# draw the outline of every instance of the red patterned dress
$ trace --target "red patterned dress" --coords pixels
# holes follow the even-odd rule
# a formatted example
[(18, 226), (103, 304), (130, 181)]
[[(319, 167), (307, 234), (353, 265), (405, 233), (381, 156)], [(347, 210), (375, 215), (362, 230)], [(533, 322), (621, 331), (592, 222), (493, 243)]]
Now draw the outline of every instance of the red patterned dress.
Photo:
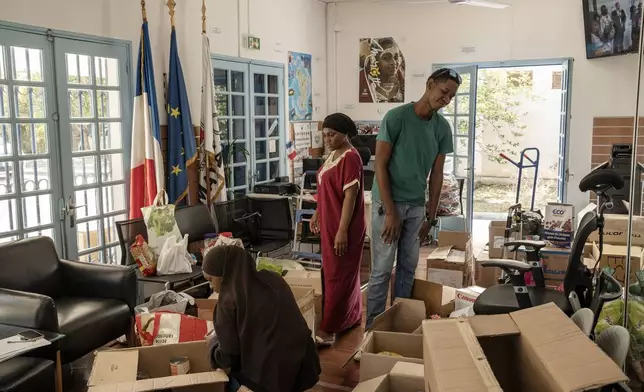
[[(366, 230), (364, 204), (363, 179), (363, 163), (359, 154), (353, 147), (338, 156), (333, 152), (317, 173), (319, 221), (321, 233), (321, 242), (324, 291), (324, 312), (320, 330), (329, 333), (338, 333), (360, 324), (362, 311), (362, 298), (360, 290), (360, 269)], [(349, 225), (347, 251), (343, 256), (336, 256), (334, 249), (335, 237), (340, 225), (345, 190), (357, 184), (359, 188), (352, 217)]]

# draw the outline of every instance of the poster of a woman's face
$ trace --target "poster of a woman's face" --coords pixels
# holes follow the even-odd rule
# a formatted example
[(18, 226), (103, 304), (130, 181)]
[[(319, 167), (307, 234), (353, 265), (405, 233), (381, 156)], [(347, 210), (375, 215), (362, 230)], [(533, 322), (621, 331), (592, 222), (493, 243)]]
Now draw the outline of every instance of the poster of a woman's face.
[(405, 68), (405, 64), (404, 57), (394, 39), (390, 37), (382, 38), (364, 38), (360, 39), (359, 74), (359, 102), (364, 103), (379, 103), (383, 102), (398, 103), (404, 102), (405, 78), (404, 80)]

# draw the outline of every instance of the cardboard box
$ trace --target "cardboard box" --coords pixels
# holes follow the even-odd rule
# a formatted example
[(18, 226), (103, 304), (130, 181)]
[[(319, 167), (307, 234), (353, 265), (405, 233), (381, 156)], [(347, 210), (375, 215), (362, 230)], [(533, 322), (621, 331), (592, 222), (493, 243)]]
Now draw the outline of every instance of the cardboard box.
[(557, 286), (563, 282), (569, 262), (570, 254), (570, 249), (562, 249), (546, 247), (541, 250), (541, 255), (542, 267), (544, 272), (545, 284), (548, 286)]
[(489, 236), (488, 249), (489, 257), (497, 259), (503, 258), (503, 255), (505, 239), (504, 237), (505, 233), (506, 221), (491, 221), (489, 227)]
[(322, 277), (320, 271), (293, 271), (288, 271), (284, 278), (287, 283), (292, 287), (306, 288), (314, 290), (314, 299), (316, 319), (321, 321), (322, 315), (322, 303), (323, 299), (322, 286)]
[[(422, 335), (416, 334), (408, 334), (391, 332), (376, 331), (367, 334), (363, 346), (362, 355), (360, 363), (360, 382), (388, 374), (396, 363), (400, 362), (423, 363), (423, 339)], [(393, 356), (378, 354), (382, 352), (389, 352), (398, 354), (401, 356)]]
[(218, 301), (218, 293), (214, 292), (208, 299), (195, 299), (195, 304), (197, 308), (197, 312), (198, 318), (204, 320), (213, 322), (214, 316), (214, 310)]
[[(625, 273), (626, 263), (627, 247), (622, 245), (603, 244), (603, 251), (600, 260), (598, 244), (594, 242), (593, 249), (593, 257), (595, 260), (599, 260), (599, 268), (602, 269), (608, 266), (609, 267), (615, 270), (613, 275), (623, 286), (625, 283)], [(637, 283), (638, 281), (635, 274), (641, 270), (644, 257), (644, 248), (637, 246), (632, 246), (631, 249), (630, 276), (630, 283)]]
[(555, 304), (548, 304), (503, 315), (478, 316), (458, 319), (428, 320), (423, 322), (423, 345), (426, 391), (479, 391), (566, 392), (592, 390), (605, 385), (628, 380), (619, 367), (572, 322)]
[[(97, 351), (88, 383), (88, 392), (115, 392), (167, 390), (168, 387), (177, 388), (187, 392), (224, 391), (224, 386), (228, 379), (227, 375), (221, 370), (211, 371), (208, 356), (208, 348), (202, 341), (185, 343), (117, 350)], [(180, 357), (187, 357), (190, 362), (190, 373), (185, 375), (171, 376), (170, 361)], [(137, 373), (144, 373), (149, 379), (137, 380)]]
[(469, 287), (455, 290), (455, 310), (460, 310), (472, 306), (478, 297), (485, 289), (485, 288), (477, 286), (471, 286)]
[(422, 322), (426, 317), (426, 307), (424, 301), (409, 299), (399, 298), (395, 300), (393, 305), (375, 318), (370, 331), (381, 331), (405, 333), (412, 333), (420, 328)]
[[(622, 245), (627, 246), (628, 215), (612, 214), (604, 214), (604, 231), (603, 242), (606, 244)], [(633, 216), (631, 243), (632, 246), (637, 246), (644, 247), (644, 216)], [(599, 231), (594, 231), (588, 238), (587, 242), (599, 242)]]
[(501, 276), (501, 269), (497, 267), (484, 267), (480, 264), (483, 262), (491, 259), (488, 252), (482, 251), (476, 259), (475, 262), (475, 276), (474, 283), (478, 286), (487, 288), (496, 285)]
[(315, 341), (316, 333), (316, 329), (315, 298), (313, 289), (298, 287), (290, 287), (293, 293), (298, 306), (302, 315), (306, 321), (307, 325), (312, 333), (312, 337)]
[(353, 390), (353, 392), (418, 392), (424, 390), (424, 367), (422, 364), (398, 362), (387, 375), (382, 376), (359, 383)]
[(555, 203), (548, 203), (545, 210), (544, 229), (544, 239), (555, 247), (568, 249), (571, 245), (574, 237), (574, 225), (573, 221), (574, 217), (574, 206), (569, 204)]
[(438, 315), (442, 317), (448, 317), (450, 313), (454, 310), (455, 292), (454, 288), (423, 280), (415, 279), (412, 289), (412, 299), (423, 301), (425, 305), (426, 313), (426, 318), (430, 318), (433, 315)]
[(445, 286), (460, 288), (469, 286), (472, 280), (473, 272), (473, 266), (472, 247), (470, 234), (466, 232), (453, 232), (441, 231), (439, 234), (438, 248), (433, 251), (427, 258), (427, 280)]

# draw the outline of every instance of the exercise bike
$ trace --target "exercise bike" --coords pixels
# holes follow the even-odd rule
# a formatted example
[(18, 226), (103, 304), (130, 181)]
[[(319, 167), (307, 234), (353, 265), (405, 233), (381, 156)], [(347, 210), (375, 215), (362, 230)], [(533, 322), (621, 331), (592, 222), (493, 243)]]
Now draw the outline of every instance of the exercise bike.
[[(506, 259), (482, 261), (482, 267), (499, 267), (506, 273), (511, 283), (492, 286), (483, 292), (474, 303), (474, 314), (503, 314), (551, 302), (555, 303), (563, 312), (570, 316), (579, 308), (590, 308), (594, 314), (593, 331), (604, 303), (617, 299), (622, 295), (622, 285), (612, 276), (598, 269), (598, 263), (591, 270), (583, 262), (584, 245), (592, 232), (599, 231), (599, 261), (603, 247), (604, 211), (612, 205), (612, 201), (606, 192), (611, 189), (622, 189), (624, 182), (620, 175), (610, 169), (593, 170), (581, 180), (579, 187), (582, 192), (592, 191), (597, 195), (599, 203), (597, 210), (586, 213), (581, 220), (573, 244), (563, 284), (564, 292), (546, 287), (539, 252), (547, 244), (542, 241), (518, 240), (507, 243), (507, 247), (516, 248), (522, 247), (526, 249), (527, 262)], [(535, 286), (526, 287), (524, 274), (531, 270), (535, 281)]]

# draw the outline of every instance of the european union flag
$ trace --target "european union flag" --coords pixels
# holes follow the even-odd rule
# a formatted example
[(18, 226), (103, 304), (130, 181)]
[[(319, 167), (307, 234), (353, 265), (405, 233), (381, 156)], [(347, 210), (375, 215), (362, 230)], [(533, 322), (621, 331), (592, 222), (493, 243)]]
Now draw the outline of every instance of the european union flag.
[(173, 25), (171, 35), (170, 60), (167, 97), (168, 125), (168, 150), (167, 154), (168, 162), (168, 179), (167, 183), (169, 202), (176, 204), (182, 203), (188, 194), (188, 178), (187, 167), (197, 159), (197, 152), (186, 88), (176, 42), (176, 32)]

